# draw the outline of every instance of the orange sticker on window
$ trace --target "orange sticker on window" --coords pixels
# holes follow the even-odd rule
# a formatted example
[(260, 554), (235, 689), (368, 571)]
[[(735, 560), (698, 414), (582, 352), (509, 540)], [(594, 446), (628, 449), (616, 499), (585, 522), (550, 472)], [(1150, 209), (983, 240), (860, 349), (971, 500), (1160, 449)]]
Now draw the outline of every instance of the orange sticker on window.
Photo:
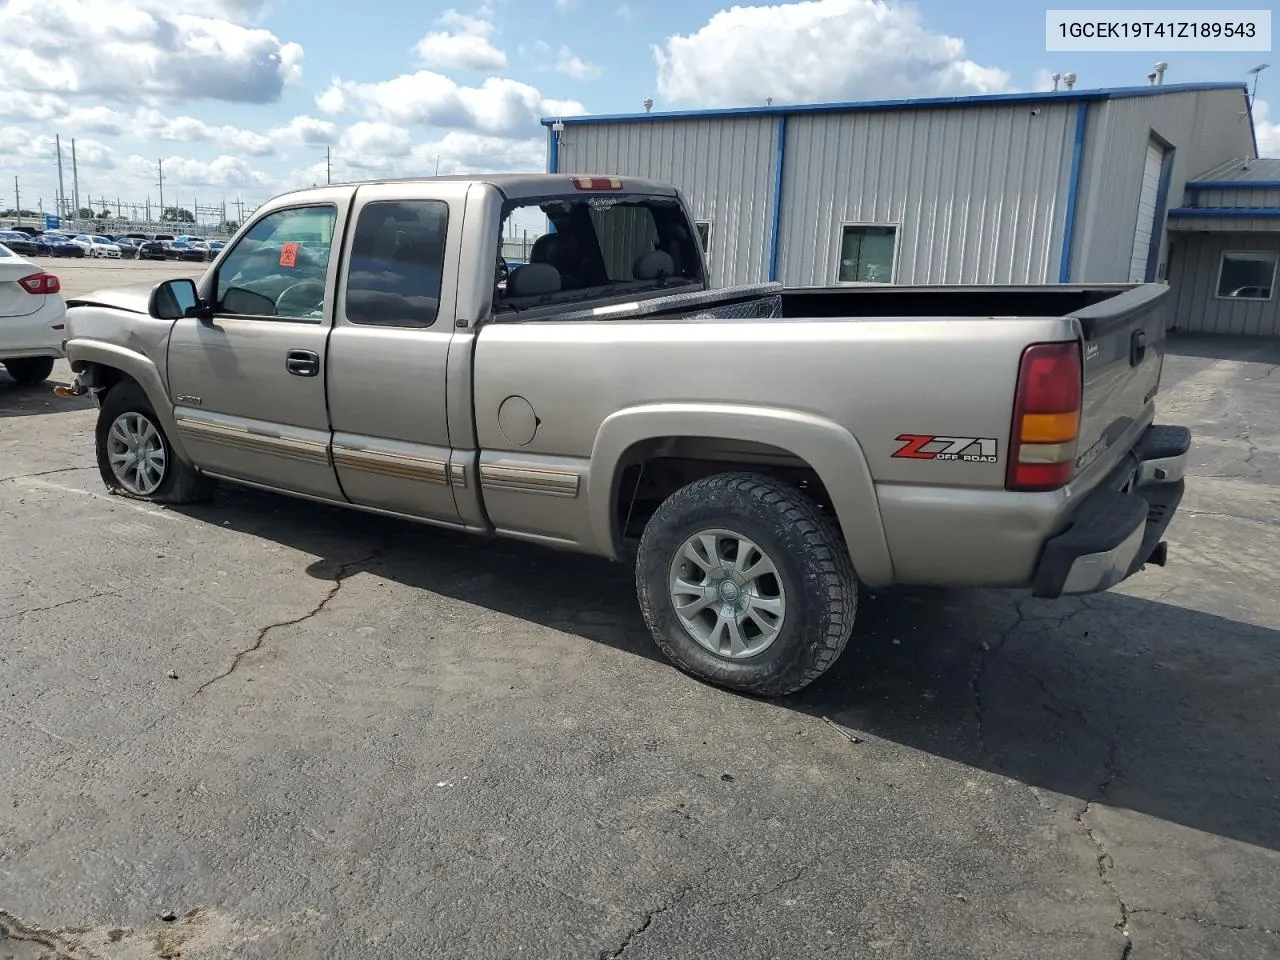
[(296, 242), (287, 242), (282, 245), (279, 260), (279, 265), (288, 268), (293, 268), (296, 264), (299, 244)]

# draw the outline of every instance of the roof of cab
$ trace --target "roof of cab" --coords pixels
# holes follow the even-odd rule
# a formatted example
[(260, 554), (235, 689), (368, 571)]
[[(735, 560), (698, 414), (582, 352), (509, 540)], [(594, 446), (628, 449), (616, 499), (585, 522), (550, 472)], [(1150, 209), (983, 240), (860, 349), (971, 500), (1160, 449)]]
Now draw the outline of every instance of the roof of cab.
[(632, 194), (651, 194), (661, 196), (675, 196), (677, 190), (670, 184), (635, 177), (620, 177), (616, 174), (584, 174), (506, 173), (502, 174), (470, 174), (428, 177), (391, 178), (343, 182), (291, 191), (280, 196), (289, 196), (339, 187), (356, 187), (379, 184), (449, 182), (467, 182), (488, 184), (498, 190), (509, 199), (538, 198), (562, 194), (569, 195), (579, 192), (572, 182), (575, 176), (586, 177), (590, 176), (620, 179), (623, 186), (622, 192)]

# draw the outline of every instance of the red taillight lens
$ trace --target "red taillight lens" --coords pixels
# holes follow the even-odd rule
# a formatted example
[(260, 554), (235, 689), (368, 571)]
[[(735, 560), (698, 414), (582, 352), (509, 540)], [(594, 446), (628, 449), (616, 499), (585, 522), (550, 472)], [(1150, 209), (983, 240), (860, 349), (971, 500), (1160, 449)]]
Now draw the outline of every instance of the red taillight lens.
[(56, 294), (60, 292), (60, 280), (56, 275), (45, 273), (37, 273), (21, 279), (17, 282), (29, 293), (35, 295)]
[(1012, 425), (1006, 487), (1011, 490), (1040, 491), (1057, 489), (1069, 482), (1074, 474), (1074, 461), (1079, 430), (1082, 395), (1082, 369), (1079, 342), (1032, 344), (1024, 350), (1019, 370)]

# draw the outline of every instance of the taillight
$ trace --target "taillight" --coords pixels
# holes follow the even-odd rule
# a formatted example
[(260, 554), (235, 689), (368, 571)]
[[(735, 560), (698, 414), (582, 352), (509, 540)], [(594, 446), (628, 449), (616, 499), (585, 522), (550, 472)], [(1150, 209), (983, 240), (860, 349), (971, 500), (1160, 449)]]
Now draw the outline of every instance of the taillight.
[(1023, 351), (1017, 382), (1006, 483), (1007, 490), (1042, 491), (1060, 488), (1070, 481), (1073, 475), (1082, 403), (1082, 366), (1079, 342), (1033, 344)]
[(60, 280), (56, 275), (41, 272), (22, 278), (17, 282), (29, 293), (35, 295), (56, 294), (60, 292)]
[(573, 177), (572, 181), (575, 187), (580, 190), (622, 190), (622, 183), (619, 178), (597, 177)]

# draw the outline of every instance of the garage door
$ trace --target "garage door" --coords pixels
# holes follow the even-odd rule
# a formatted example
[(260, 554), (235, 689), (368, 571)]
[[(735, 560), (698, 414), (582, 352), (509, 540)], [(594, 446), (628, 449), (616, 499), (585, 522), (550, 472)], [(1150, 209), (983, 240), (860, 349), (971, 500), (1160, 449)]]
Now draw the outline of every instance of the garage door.
[(1143, 282), (1146, 278), (1150, 245), (1155, 223), (1164, 153), (1163, 146), (1151, 140), (1147, 148), (1137, 216), (1129, 278), (1130, 282)]

